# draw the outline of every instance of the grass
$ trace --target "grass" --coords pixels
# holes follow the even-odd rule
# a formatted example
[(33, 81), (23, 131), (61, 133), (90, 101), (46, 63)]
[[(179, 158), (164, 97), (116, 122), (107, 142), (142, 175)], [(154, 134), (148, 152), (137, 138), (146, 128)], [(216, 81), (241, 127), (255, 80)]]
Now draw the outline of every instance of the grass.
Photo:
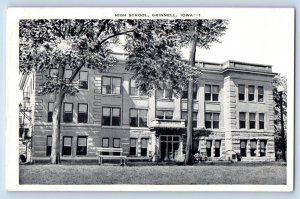
[(217, 166), (213, 165), (201, 166), (127, 166), (123, 167), (119, 166), (107, 166), (85, 165), (20, 165), (20, 184), (76, 184), (80, 185), (85, 184), (161, 184), (159, 185), (168, 184), (172, 185), (179, 184), (261, 184), (263, 185), (286, 184), (286, 167), (278, 165), (256, 166)]

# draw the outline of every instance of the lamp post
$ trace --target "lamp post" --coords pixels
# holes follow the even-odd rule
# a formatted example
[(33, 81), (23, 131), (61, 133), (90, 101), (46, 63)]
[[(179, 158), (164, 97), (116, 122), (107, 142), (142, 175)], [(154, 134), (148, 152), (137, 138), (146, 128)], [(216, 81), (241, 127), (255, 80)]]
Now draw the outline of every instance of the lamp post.
[(284, 124), (283, 107), (283, 93), (284, 89), (283, 86), (278, 86), (277, 90), (278, 90), (280, 98), (280, 113), (281, 127), (281, 131), (282, 147), (282, 157), (285, 162), (286, 160), (286, 148), (285, 135)]

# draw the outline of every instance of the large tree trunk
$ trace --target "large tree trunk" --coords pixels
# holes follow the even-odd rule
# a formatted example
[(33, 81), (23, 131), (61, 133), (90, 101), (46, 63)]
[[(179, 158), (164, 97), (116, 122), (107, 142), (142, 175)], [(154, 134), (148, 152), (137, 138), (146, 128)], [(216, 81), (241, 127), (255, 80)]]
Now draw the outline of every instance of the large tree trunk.
[[(51, 159), (51, 164), (60, 164), (60, 144), (61, 126), (61, 117), (62, 105), (64, 100), (65, 94), (65, 90), (64, 92), (62, 86), (60, 86), (60, 88), (56, 93), (54, 105), (53, 110), (53, 125), (52, 140)], [(58, 70), (58, 79), (62, 80), (64, 76), (65, 67), (64, 66), (60, 66)]]
[[(187, 129), (187, 135), (186, 154), (184, 163), (185, 165), (189, 165), (193, 164), (193, 128), (192, 124), (193, 118), (193, 92), (194, 82), (193, 78), (190, 78), (188, 84), (188, 102), (187, 106), (188, 110)], [(195, 66), (195, 60), (196, 48), (197, 40), (196, 27), (193, 27), (193, 36), (190, 42), (190, 52), (189, 63), (191, 66)]]

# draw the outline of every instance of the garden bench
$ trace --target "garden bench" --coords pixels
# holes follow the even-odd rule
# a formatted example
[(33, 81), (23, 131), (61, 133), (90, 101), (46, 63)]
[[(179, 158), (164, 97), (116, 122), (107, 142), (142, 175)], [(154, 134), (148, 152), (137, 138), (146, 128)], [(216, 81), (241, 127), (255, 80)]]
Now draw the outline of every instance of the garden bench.
[[(123, 151), (123, 149), (121, 148), (97, 148), (98, 155), (98, 159), (99, 165), (102, 165), (104, 157), (106, 159), (120, 159), (120, 165), (125, 165), (126, 161), (126, 156), (122, 155)], [(116, 153), (119, 155), (114, 155), (114, 153)]]

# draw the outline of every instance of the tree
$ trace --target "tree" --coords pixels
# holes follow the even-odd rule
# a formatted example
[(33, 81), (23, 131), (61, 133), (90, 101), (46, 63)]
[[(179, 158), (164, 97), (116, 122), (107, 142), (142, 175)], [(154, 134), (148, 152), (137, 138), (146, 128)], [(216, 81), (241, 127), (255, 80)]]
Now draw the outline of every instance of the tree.
[[(275, 141), (275, 149), (276, 159), (279, 159), (277, 151), (281, 151), (283, 156), (285, 156), (286, 146), (286, 140), (287, 134), (286, 130), (287, 126), (287, 79), (283, 76), (279, 74), (278, 75), (274, 77), (273, 84), (273, 90), (274, 110), (274, 123), (275, 137), (274, 135)], [(281, 112), (280, 108), (281, 104), (280, 93), (279, 94), (278, 89), (279, 85), (283, 87), (282, 98), (283, 117), (284, 131), (284, 135), (282, 135), (282, 131), (281, 120), (282, 120), (281, 116)], [(286, 157), (281, 157), (285, 160)]]
[[(181, 93), (183, 88), (188, 87), (188, 110), (187, 133), (186, 155), (185, 164), (193, 164), (192, 144), (193, 132), (192, 122), (193, 102), (193, 85), (201, 73), (199, 69), (195, 65), (195, 57), (197, 47), (202, 48), (209, 49), (214, 42), (220, 42), (219, 37), (224, 35), (227, 28), (228, 20), (218, 19), (206, 20), (150, 20), (144, 21), (144, 31), (135, 30), (133, 36), (128, 36), (129, 41), (126, 46), (126, 49), (132, 52), (129, 56), (128, 69), (134, 71), (137, 82), (137, 86), (141, 88), (142, 91), (147, 92), (154, 89), (172, 88), (177, 94)], [(182, 60), (181, 51), (182, 47), (187, 47), (188, 45), (190, 54), (188, 63)]]
[[(43, 95), (54, 93), (55, 97), (53, 116), (52, 151), (51, 152), (51, 164), (60, 164), (60, 135), (61, 131), (60, 126), (62, 104), (66, 95), (74, 96), (78, 91), (78, 82), (74, 81), (79, 72), (83, 68), (87, 68), (97, 70), (100, 72), (105, 72), (115, 64), (117, 60), (112, 55), (111, 43), (118, 43), (119, 36), (127, 34), (134, 31), (136, 27), (133, 26), (125, 20), (74, 20), (65, 19), (61, 20), (20, 20), (19, 35), (20, 33), (19, 64), (21, 73), (42, 72), (49, 69), (56, 69), (54, 76), (46, 76), (46, 80), (41, 87), (40, 94)], [(69, 79), (64, 78), (66, 68), (72, 69), (72, 75)]]

